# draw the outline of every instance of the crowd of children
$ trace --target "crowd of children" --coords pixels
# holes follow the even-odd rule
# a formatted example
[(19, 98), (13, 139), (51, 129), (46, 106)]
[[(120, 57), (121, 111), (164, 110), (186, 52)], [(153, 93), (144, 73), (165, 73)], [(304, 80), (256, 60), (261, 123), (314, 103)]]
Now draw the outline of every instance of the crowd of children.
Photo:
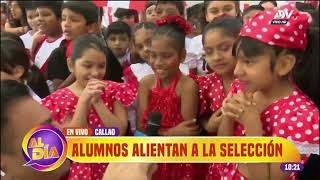
[[(293, 3), (278, 7), (276, 1), (262, 1), (257, 5), (253, 5), (241, 12), (239, 1), (206, 1), (187, 10), (188, 21), (184, 19), (185, 8), (182, 1), (150, 1), (146, 3), (143, 21), (139, 23), (138, 11), (119, 8), (114, 14), (119, 20), (106, 27), (101, 26), (102, 10), (90, 1), (11, 1), (1, 6), (1, 84), (8, 89), (1, 90), (1, 103), (7, 103), (6, 109), (1, 107), (1, 137), (4, 129), (10, 125), (9, 102), (15, 96), (25, 96), (25, 90), (42, 105), (43, 112), (49, 111), (55, 127), (118, 127), (122, 136), (146, 132), (149, 115), (153, 112), (161, 112), (162, 118), (158, 136), (274, 136), (286, 138), (296, 145), (302, 157), (302, 163), (307, 164), (311, 154), (319, 154), (319, 119), (320, 93), (319, 81), (319, 6), (315, 7)], [(159, 163), (151, 179), (162, 180), (279, 179), (294, 179), (312, 177), (306, 172), (289, 174), (281, 171), (278, 163), (241, 164), (231, 163)], [(102, 180), (109, 164), (71, 162), (68, 166), (68, 174), (60, 174), (62, 179)], [(1, 173), (8, 177), (23, 179), (22, 173), (12, 171), (11, 166), (1, 163)], [(272, 23), (279, 9), (292, 12), (284, 24), (276, 24)], [(8, 152), (1, 147), (1, 157), (7, 157)], [(9, 80), (26, 85), (25, 89)], [(42, 179), (41, 174), (34, 174), (35, 179)], [(2, 97), (9, 97), (7, 102)], [(24, 177), (33, 177), (29, 174)]]

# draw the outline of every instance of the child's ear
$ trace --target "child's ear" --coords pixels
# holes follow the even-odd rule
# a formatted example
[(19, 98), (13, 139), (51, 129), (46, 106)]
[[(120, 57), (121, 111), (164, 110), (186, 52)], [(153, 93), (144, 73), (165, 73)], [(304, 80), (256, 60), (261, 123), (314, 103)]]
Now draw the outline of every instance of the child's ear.
[(21, 66), (19, 65), (15, 67), (12, 72), (14, 78), (18, 80), (20, 80), (23, 75), (25, 72), (24, 68)]
[(294, 66), (296, 62), (296, 57), (293, 55), (288, 54), (290, 55), (286, 55), (280, 56), (277, 60), (275, 67), (275, 72), (280, 76), (284, 76), (290, 73), (294, 67)]
[(186, 50), (184, 47), (180, 52), (180, 63), (184, 62), (186, 57)]
[(70, 56), (68, 59), (67, 57), (67, 62), (68, 68), (71, 73), (73, 73), (74, 69), (74, 63), (71, 59)]

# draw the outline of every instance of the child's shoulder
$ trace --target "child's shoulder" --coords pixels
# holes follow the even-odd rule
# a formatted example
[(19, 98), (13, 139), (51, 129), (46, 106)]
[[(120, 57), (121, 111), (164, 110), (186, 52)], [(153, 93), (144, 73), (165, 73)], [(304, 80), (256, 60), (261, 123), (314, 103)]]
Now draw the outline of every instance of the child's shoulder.
[(270, 113), (271, 117), (275, 119), (284, 118), (288, 118), (292, 121), (296, 121), (300, 119), (305, 120), (309, 122), (314, 121), (319, 121), (319, 110), (313, 101), (302, 92), (303, 91), (298, 90), (294, 90), (292, 94), (290, 96), (286, 97), (283, 98), (273, 103), (265, 112), (266, 114)]
[(58, 99), (56, 100), (60, 99), (71, 98), (69, 97), (73, 96), (73, 94), (70, 89), (69, 90), (66, 86), (66, 88), (59, 89), (55, 91), (43, 99)]
[(149, 74), (151, 75), (148, 75), (141, 79), (140, 83), (139, 81), (139, 86), (141, 86), (146, 87), (150, 89), (155, 86), (156, 82), (156, 78), (154, 74)]
[(183, 89), (197, 88), (198, 86), (194, 79), (191, 78), (191, 77), (184, 75), (182, 75), (177, 85), (178, 86), (179, 86)]

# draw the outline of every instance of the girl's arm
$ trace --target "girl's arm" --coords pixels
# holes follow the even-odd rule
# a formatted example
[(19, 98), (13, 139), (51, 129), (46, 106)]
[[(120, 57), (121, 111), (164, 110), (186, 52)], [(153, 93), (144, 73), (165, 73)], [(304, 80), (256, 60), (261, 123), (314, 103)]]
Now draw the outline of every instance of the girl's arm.
[(20, 36), (21, 35), (25, 34), (28, 30), (28, 27), (27, 26), (19, 27), (12, 27), (9, 22), (6, 22), (5, 25), (5, 31), (8, 32), (13, 33)]
[(181, 85), (182, 83), (181, 90), (182, 88), (181, 97), (181, 114), (184, 120), (184, 121), (179, 124), (175, 127), (169, 129), (165, 131), (160, 131), (160, 135), (167, 136), (188, 136), (197, 135), (199, 134), (201, 130), (199, 126), (196, 122), (197, 111), (198, 103), (198, 88), (196, 84), (193, 80), (185, 79), (183, 80), (181, 77)]
[(182, 89), (181, 96), (181, 114), (184, 120), (189, 121), (187, 120), (192, 120), (196, 118), (198, 110), (198, 87), (196, 83), (192, 80), (188, 78), (184, 80), (181, 78)]
[(231, 136), (233, 135), (234, 127), (234, 121), (223, 116), (222, 117), (221, 122), (218, 128), (217, 133), (218, 136)]
[(147, 107), (149, 102), (147, 101), (149, 101), (148, 96), (149, 98), (150, 88), (150, 84), (152, 84), (152, 79), (153, 81), (152, 75), (151, 75), (142, 79), (139, 84), (138, 91), (138, 111), (136, 121), (137, 130), (142, 131), (140, 132), (145, 132), (145, 130), (141, 128), (141, 123), (143, 115), (143, 113)]
[(203, 119), (200, 121), (201, 125), (207, 132), (212, 132), (210, 133), (216, 132), (217, 132), (217, 131), (222, 119), (222, 114), (221, 109), (218, 109), (217, 111), (213, 113), (209, 119)]
[(89, 102), (86, 102), (79, 99), (78, 103), (77, 103), (74, 115), (72, 116), (68, 114), (66, 115), (64, 119), (64, 123), (60, 124), (55, 121), (52, 122), (52, 125), (60, 129), (62, 129), (66, 127), (86, 127), (88, 126), (87, 119), (88, 113), (90, 109), (90, 105)]
[[(255, 137), (263, 136), (263, 126), (261, 120), (261, 114), (267, 107), (269, 105), (268, 100), (261, 92), (257, 91), (252, 95), (247, 94), (241, 96), (242, 100), (244, 98), (252, 102), (251, 104), (243, 107), (243, 112), (240, 116), (238, 122), (242, 124), (245, 130), (246, 136), (257, 136)], [(275, 179), (287, 179), (289, 173), (285, 173), (280, 170), (279, 163), (258, 163), (260, 164), (252, 163), (247, 163), (247, 167), (250, 179), (260, 179), (264, 180)]]
[[(247, 165), (246, 163), (248, 173), (249, 173), (248, 178), (251, 179), (271, 180), (273, 179), (286, 180), (290, 173), (286, 173), (280, 170), (280, 163), (248, 163)], [(252, 113), (252, 114), (245, 115), (246, 120), (244, 122), (243, 120), (244, 129), (245, 127), (246, 136), (263, 136), (262, 124), (260, 120), (260, 114), (256, 113)], [(241, 168), (239, 168), (240, 170), (241, 172)]]
[(99, 100), (95, 103), (93, 105), (98, 115), (102, 120), (105, 126), (108, 127), (116, 127), (120, 129), (120, 135), (125, 135), (128, 125), (128, 117), (127, 113), (125, 109), (121, 103), (117, 101), (115, 101), (113, 105), (114, 111), (114, 113), (111, 112), (106, 106), (101, 99), (100, 97)]

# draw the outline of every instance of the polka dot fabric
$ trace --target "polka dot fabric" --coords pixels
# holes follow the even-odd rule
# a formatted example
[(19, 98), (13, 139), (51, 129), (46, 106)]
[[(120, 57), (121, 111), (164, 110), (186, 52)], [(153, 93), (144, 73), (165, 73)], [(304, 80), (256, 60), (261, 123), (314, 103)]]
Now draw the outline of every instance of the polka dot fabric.
[(223, 81), (222, 77), (215, 73), (210, 74), (198, 77), (197, 81), (198, 83), (199, 92), (200, 110), (199, 115), (211, 114), (220, 108), (225, 97), (224, 89), (223, 85)]
[[(263, 127), (264, 136), (274, 136), (286, 138), (294, 143), (298, 143), (314, 145), (319, 145), (319, 110), (315, 104), (300, 90), (296, 87), (292, 94), (290, 96), (280, 99), (269, 106), (261, 115), (261, 119)], [(209, 172), (214, 175), (222, 178), (235, 179), (244, 178), (241, 173), (237, 171), (237, 165), (231, 163), (229, 164), (215, 164), (209, 168)], [(236, 94), (241, 91), (242, 86), (237, 79), (232, 84), (232, 93)], [(245, 132), (243, 128), (240, 124), (235, 124), (235, 128), (234, 135), (239, 136), (244, 136)], [(288, 179), (297, 179), (296, 174), (292, 173)], [(307, 160), (307, 155), (302, 155), (303, 163)], [(215, 171), (220, 172), (220, 174), (212, 173)]]
[[(162, 117), (161, 128), (162, 130), (174, 127), (184, 120), (181, 114), (181, 99), (175, 93), (176, 86), (181, 76), (180, 72), (173, 82), (165, 89), (161, 88), (160, 82), (158, 79), (157, 82), (156, 87), (151, 90), (149, 98), (149, 102), (148, 106), (143, 115), (142, 126), (145, 130), (147, 126), (148, 113), (152, 112), (162, 112)], [(204, 177), (207, 172), (207, 164), (201, 164), (179, 163), (159, 163), (157, 169), (153, 176), (152, 180), (193, 180), (204, 179)]]
[[(42, 100), (42, 105), (50, 110), (53, 120), (54, 120), (61, 124), (64, 123), (66, 116), (72, 117), (75, 111), (77, 103), (79, 98), (71, 91), (67, 88), (64, 88), (53, 93)], [(110, 81), (106, 81), (106, 88), (101, 96), (102, 100), (108, 109), (112, 112), (113, 110), (113, 103), (117, 100), (125, 106), (129, 106), (132, 102), (136, 95), (136, 90), (132, 89), (128, 89), (128, 84), (117, 83)], [(80, 163), (72, 162), (70, 169), (69, 179), (76, 180), (98, 180), (102, 179), (106, 168), (108, 164), (100, 163)], [(88, 121), (89, 127), (95, 128), (96, 127), (104, 127), (103, 123), (94, 109), (93, 108), (89, 110), (88, 117)]]
[[(295, 3), (289, 3), (281, 7), (263, 11), (257, 14), (250, 20), (245, 23), (239, 35), (243, 37), (249, 37), (261, 41), (270, 45), (274, 45), (287, 48), (305, 49), (307, 45), (307, 33), (309, 25), (311, 22), (311, 16), (307, 13), (298, 11), (295, 7)], [(282, 21), (284, 20), (288, 20), (286, 24), (276, 24), (271, 22), (278, 21)], [(289, 18), (285, 14), (289, 14)]]

